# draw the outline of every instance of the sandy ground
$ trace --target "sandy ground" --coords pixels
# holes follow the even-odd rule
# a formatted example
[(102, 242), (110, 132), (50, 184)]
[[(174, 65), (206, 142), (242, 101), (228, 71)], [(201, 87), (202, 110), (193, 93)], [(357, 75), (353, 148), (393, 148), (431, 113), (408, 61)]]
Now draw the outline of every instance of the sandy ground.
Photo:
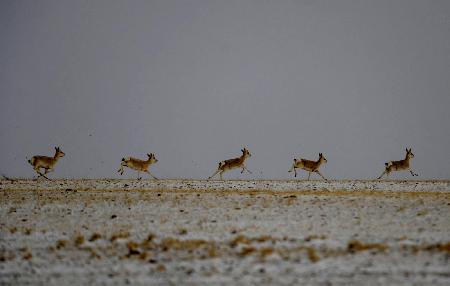
[(344, 285), (450, 285), (450, 181), (278, 181), (225, 181), (163, 180), (157, 181), (105, 180), (2, 181), (0, 187), (0, 285), (125, 285)]

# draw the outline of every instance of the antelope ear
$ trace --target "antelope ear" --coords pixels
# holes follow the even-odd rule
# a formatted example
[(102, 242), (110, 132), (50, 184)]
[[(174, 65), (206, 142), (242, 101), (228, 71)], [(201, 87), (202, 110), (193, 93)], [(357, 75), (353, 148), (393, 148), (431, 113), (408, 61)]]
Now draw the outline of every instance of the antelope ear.
[(322, 157), (322, 153), (319, 153), (319, 156)]
[(241, 149), (242, 152), (245, 152), (244, 149)]

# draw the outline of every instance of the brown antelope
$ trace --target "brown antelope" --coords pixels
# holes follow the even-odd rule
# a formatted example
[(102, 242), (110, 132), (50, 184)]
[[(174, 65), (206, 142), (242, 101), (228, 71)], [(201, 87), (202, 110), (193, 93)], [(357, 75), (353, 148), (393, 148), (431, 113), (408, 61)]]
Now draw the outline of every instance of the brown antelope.
[[(42, 176), (43, 177), (49, 180), (51, 180), (49, 178), (45, 176), (48, 172), (54, 171), (54, 167), (57, 162), (60, 158), (65, 156), (65, 154), (59, 147), (55, 147), (55, 153), (53, 157), (43, 156), (33, 156), (30, 161), (29, 159), (28, 161), (33, 167), (33, 168), (39, 175), (38, 177)], [(42, 167), (44, 170), (44, 174), (41, 173), (40, 170)]]
[(308, 171), (308, 181), (310, 178), (311, 172), (314, 172), (318, 174), (326, 181), (328, 180), (319, 172), (319, 168), (322, 164), (327, 162), (326, 158), (321, 154), (323, 153), (319, 153), (319, 158), (317, 161), (313, 161), (304, 159), (293, 159), (293, 164), (290, 170), (288, 171), (290, 172), (294, 171), (295, 175), (296, 178), (297, 174), (297, 173), (296, 169), (299, 168)]
[(385, 168), (384, 172), (376, 179), (380, 179), (386, 174), (387, 178), (392, 171), (397, 171), (408, 170), (411, 174), (413, 176), (418, 176), (418, 174), (413, 172), (410, 168), (410, 164), (409, 162), (411, 158), (414, 158), (414, 154), (412, 152), (410, 147), (410, 149), (406, 148), (406, 154), (405, 159), (397, 161), (392, 161), (385, 163)]
[(208, 178), (208, 180), (212, 178), (218, 173), (219, 173), (221, 181), (222, 179), (222, 174), (226, 171), (231, 170), (237, 168), (242, 168), (241, 173), (242, 174), (245, 169), (248, 173), (252, 174), (245, 165), (245, 161), (248, 157), (252, 157), (249, 151), (246, 148), (242, 149), (241, 148), (242, 154), (240, 157), (226, 160), (224, 161), (219, 162), (218, 168), (216, 172)]
[(148, 158), (146, 161), (138, 159), (131, 157), (126, 157), (122, 158), (121, 166), (118, 171), (122, 176), (124, 171), (124, 167), (127, 167), (138, 171), (138, 180), (142, 179), (139, 176), (141, 171), (147, 173), (155, 179), (157, 179), (148, 169), (150, 165), (155, 163), (158, 162), (158, 161), (153, 153), (149, 153), (151, 154), (147, 154)]

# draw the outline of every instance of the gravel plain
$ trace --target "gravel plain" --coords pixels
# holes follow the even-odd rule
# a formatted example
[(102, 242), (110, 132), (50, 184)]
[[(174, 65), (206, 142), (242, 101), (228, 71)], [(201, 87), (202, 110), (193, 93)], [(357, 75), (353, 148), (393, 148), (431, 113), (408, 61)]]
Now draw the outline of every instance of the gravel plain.
[(276, 285), (450, 285), (450, 181), (303, 181), (260, 180), (255, 181), (147, 180), (30, 180), (0, 180), (0, 285)]

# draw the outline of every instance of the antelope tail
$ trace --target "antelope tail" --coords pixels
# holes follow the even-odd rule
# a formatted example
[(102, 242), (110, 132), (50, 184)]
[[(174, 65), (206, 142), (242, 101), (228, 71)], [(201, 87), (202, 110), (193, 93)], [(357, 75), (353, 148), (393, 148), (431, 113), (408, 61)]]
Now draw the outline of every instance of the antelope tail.
[(295, 168), (295, 162), (294, 162), (288, 172), (292, 172)]

